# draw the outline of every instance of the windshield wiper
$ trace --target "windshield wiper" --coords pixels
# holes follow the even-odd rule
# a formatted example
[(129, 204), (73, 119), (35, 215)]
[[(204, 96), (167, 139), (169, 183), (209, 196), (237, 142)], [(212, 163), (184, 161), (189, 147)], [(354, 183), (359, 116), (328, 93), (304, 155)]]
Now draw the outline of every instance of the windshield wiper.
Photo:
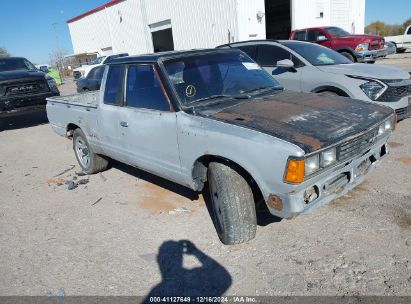
[(248, 99), (251, 97), (244, 95), (246, 96), (241, 95), (235, 96), (237, 95), (226, 95), (220, 94), (222, 95), (214, 95), (198, 99), (193, 101), (189, 103), (187, 103), (187, 105), (191, 105), (202, 101), (206, 101), (216, 99), (226, 98), (227, 99)]
[(259, 87), (249, 90), (242, 92), (242, 94), (256, 93), (261, 92), (273, 90), (280, 90), (284, 89), (280, 86), (273, 87), (271, 86), (262, 86), (264, 87)]

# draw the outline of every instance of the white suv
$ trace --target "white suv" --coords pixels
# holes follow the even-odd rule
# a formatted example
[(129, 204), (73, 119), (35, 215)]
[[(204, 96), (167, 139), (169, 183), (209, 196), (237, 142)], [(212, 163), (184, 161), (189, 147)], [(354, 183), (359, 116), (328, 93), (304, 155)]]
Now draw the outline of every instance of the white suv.
[(409, 73), (399, 68), (379, 65), (370, 65), (353, 63), (337, 52), (316, 44), (305, 42), (287, 40), (287, 41), (262, 40), (241, 42), (219, 46), (221, 48), (238, 48), (245, 52), (276, 79), (286, 89), (295, 91), (310, 92), (349, 97), (388, 106), (395, 110), (399, 120), (405, 119), (411, 115), (411, 79)]

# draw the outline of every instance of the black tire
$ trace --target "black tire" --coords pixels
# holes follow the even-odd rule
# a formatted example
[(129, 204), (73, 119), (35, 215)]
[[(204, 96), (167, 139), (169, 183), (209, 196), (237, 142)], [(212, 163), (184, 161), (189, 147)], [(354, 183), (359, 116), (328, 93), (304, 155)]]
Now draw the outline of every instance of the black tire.
[(351, 53), (344, 51), (343, 50), (340, 54), (344, 56), (348, 59), (353, 62), (357, 62), (356, 61), (354, 57)]
[(208, 169), (208, 182), (210, 194), (210, 198), (213, 220), (219, 237), (222, 242), (227, 245), (237, 244), (247, 242), (255, 237), (257, 228), (257, 223), (254, 199), (252, 190), (247, 182), (242, 175), (228, 165), (218, 162), (210, 162)]
[[(108, 160), (99, 155), (94, 152), (89, 144), (85, 135), (81, 129), (77, 128), (73, 133), (73, 149), (75, 153), (76, 158), (80, 166), (84, 172), (88, 174), (92, 174), (97, 173), (103, 171), (107, 168), (108, 164)], [(84, 155), (89, 159), (86, 163), (85, 158), (81, 156)], [(80, 146), (80, 142), (82, 143)]]
[(403, 48), (397, 48), (397, 53), (401, 54), (405, 52), (407, 50)]
[(332, 91), (323, 91), (319, 93), (319, 95), (326, 96), (334, 97), (337, 96), (341, 96), (337, 93)]
[(375, 64), (376, 61), (368, 61), (370, 62), (366, 62), (369, 64)]

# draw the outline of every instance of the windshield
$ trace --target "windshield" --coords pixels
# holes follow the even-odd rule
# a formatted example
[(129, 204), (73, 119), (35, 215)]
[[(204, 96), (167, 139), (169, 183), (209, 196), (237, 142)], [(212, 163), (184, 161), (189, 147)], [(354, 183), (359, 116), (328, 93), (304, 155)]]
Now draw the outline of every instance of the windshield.
[(211, 53), (169, 60), (164, 63), (168, 76), (175, 88), (180, 99), (185, 106), (204, 104), (208, 103), (213, 99), (238, 98), (247, 98), (251, 95), (283, 88), (269, 74), (262, 69), (246, 55), (239, 52), (230, 52), (228, 53)]
[(316, 66), (331, 65), (344, 64), (348, 64), (352, 63), (351, 61), (342, 55), (337, 52), (317, 44), (298, 42), (283, 42), (282, 44), (296, 52), (303, 57), (313, 65)]
[(36, 69), (34, 65), (27, 60), (23, 58), (0, 58), (0, 72), (10, 71), (19, 70), (24, 70), (35, 71)]
[(98, 57), (93, 61), (92, 61), (90, 65), (94, 65), (99, 64), (104, 60), (105, 57), (106, 59), (106, 56), (101, 56), (103, 57)]
[(349, 36), (350, 34), (350, 33), (340, 28), (336, 27), (328, 27), (324, 29), (332, 36), (336, 38), (341, 37)]

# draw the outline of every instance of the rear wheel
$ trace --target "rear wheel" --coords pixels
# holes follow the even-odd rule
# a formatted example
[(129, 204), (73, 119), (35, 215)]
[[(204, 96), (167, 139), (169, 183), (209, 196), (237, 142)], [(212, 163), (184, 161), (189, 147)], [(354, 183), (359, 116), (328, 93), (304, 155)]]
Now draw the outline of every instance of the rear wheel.
[(73, 148), (78, 162), (83, 171), (88, 174), (93, 174), (102, 171), (106, 169), (108, 165), (108, 160), (99, 155), (94, 153), (92, 149), (87, 140), (85, 135), (81, 129), (77, 128), (73, 133)]
[(344, 51), (340, 53), (340, 54), (344, 56), (348, 59), (353, 62), (355, 62), (355, 58), (354, 57), (351, 53)]
[(400, 54), (405, 52), (407, 50), (403, 48), (398, 48), (397, 51), (397, 53), (401, 53)]
[(220, 239), (226, 245), (242, 243), (250, 240), (254, 238), (256, 233), (257, 225), (256, 213), (254, 199), (252, 190), (247, 182), (242, 175), (228, 165), (218, 162), (210, 162), (208, 170), (208, 180), (212, 212), (215, 226)]

